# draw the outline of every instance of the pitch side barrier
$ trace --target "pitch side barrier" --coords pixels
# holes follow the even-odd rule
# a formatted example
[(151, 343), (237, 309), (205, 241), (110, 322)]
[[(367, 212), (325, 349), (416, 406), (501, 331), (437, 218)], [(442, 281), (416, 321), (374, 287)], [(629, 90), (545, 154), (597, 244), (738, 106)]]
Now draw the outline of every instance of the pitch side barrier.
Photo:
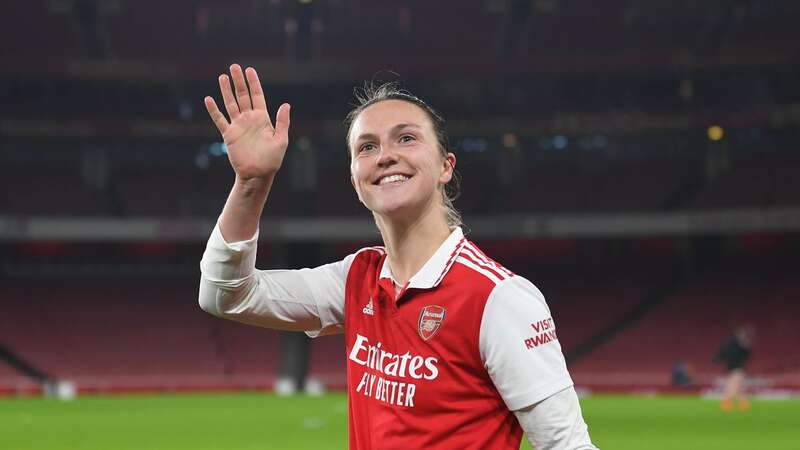
[[(800, 230), (800, 207), (785, 208), (688, 211), (650, 214), (642, 213), (568, 215), (514, 215), (467, 217), (466, 224), (471, 236), (484, 239), (623, 237), (681, 235), (733, 234), (759, 232), (784, 232)], [(205, 242), (215, 222), (212, 218), (181, 219), (56, 217), (16, 216), (0, 215), (0, 241), (118, 241), (122, 242), (145, 241)], [(262, 228), (269, 231), (263, 239), (279, 242), (310, 240), (328, 242), (380, 239), (372, 218), (317, 217), (312, 219), (290, 218), (269, 218), (262, 221)]]

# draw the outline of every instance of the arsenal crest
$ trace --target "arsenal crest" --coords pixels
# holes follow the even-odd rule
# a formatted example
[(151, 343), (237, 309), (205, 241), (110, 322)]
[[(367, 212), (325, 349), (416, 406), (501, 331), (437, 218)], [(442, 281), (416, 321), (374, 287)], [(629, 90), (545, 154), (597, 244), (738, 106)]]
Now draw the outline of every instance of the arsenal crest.
[(446, 308), (435, 305), (430, 305), (424, 307), (421, 311), (418, 323), (418, 333), (426, 341), (432, 338), (440, 328), (445, 317)]

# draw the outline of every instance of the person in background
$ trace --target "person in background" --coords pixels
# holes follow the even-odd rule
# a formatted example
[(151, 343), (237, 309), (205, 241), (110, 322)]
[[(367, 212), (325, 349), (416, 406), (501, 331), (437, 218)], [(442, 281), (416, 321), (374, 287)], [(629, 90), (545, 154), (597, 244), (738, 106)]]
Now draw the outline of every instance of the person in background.
[(723, 365), (727, 373), (725, 378), (723, 394), (720, 405), (723, 411), (732, 411), (735, 403), (739, 410), (746, 411), (751, 407), (746, 396), (745, 376), (745, 366), (751, 355), (752, 343), (754, 332), (753, 327), (749, 325), (741, 325), (736, 327), (732, 334), (725, 339), (714, 356), (713, 361)]
[(695, 383), (692, 368), (685, 360), (678, 360), (673, 366), (671, 375), (673, 387), (684, 388), (692, 387)]

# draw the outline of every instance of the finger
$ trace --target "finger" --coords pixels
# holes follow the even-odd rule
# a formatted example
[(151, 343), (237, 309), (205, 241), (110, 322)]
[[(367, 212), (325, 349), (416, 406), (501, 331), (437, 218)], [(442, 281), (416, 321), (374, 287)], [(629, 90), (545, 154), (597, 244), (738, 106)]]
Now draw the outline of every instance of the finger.
[(240, 113), (239, 107), (233, 94), (228, 76), (224, 74), (219, 76), (219, 83), (226, 111), (227, 111), (231, 121), (238, 117)]
[(220, 111), (216, 104), (215, 100), (211, 96), (206, 96), (204, 99), (205, 106), (212, 120), (221, 134), (223, 134), (229, 125), (228, 121), (225, 117)]
[(290, 124), (290, 104), (284, 102), (279, 108), (276, 116), (275, 129), (275, 135), (280, 138), (286, 142), (288, 142), (288, 135)]
[(230, 69), (233, 80), (236, 96), (239, 106), (241, 112), (252, 110), (252, 106), (249, 91), (240, 65), (236, 64), (232, 64)]
[(257, 73), (255, 69), (249, 66), (245, 71), (245, 73), (250, 90), (253, 107), (255, 109), (267, 110), (267, 106), (264, 92)]

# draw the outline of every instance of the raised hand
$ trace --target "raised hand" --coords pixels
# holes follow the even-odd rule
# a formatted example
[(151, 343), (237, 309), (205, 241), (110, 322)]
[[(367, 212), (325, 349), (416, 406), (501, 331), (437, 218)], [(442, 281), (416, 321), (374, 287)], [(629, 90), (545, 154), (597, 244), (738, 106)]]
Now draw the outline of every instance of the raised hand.
[(230, 121), (221, 113), (214, 99), (209, 96), (205, 97), (204, 102), (210, 116), (220, 132), (227, 147), (229, 160), (238, 178), (242, 180), (271, 177), (276, 173), (281, 166), (288, 144), (288, 134), (290, 122), (290, 105), (286, 102), (279, 107), (274, 127), (269, 115), (263, 90), (255, 69), (248, 67), (244, 74), (239, 64), (233, 64), (230, 68), (235, 94), (232, 90), (228, 74), (219, 75), (219, 84), (225, 107)]

